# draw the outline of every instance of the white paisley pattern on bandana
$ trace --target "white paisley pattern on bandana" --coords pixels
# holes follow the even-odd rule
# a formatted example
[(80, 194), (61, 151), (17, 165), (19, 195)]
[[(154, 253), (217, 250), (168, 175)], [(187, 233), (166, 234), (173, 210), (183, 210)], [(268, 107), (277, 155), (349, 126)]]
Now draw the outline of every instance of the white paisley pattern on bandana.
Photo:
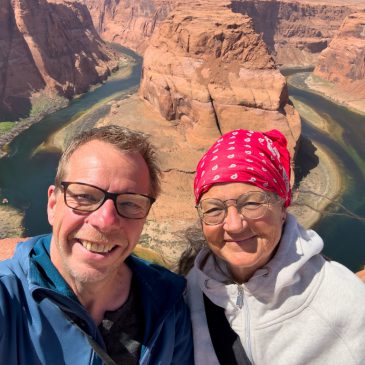
[(219, 183), (240, 182), (252, 184), (264, 190), (275, 193), (285, 200), (285, 206), (289, 206), (291, 197), (290, 180), (290, 155), (287, 149), (287, 142), (283, 134), (276, 130), (272, 130), (267, 132), (261, 132), (239, 129), (227, 133), (217, 140), (201, 159), (198, 164), (194, 184), (194, 191), (197, 204), (203, 193), (207, 191), (213, 184)]

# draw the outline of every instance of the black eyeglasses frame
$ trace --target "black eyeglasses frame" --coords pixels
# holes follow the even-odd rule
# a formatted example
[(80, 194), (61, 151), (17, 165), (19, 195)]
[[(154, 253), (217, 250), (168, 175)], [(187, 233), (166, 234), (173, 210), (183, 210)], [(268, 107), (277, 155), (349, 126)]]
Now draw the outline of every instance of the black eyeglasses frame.
[[(128, 219), (144, 219), (148, 214), (152, 205), (156, 199), (150, 196), (143, 194), (129, 192), (119, 193), (112, 193), (105, 190), (97, 186), (90, 184), (81, 182), (67, 181), (62, 181), (60, 184), (60, 189), (63, 190), (64, 196), (64, 203), (70, 208), (76, 211), (84, 212), (85, 213), (89, 212), (90, 213), (95, 211), (99, 209), (106, 201), (110, 199), (113, 201), (115, 209), (119, 216)], [(68, 205), (66, 197), (66, 193), (67, 189), (71, 184), (75, 184), (87, 186), (94, 188), (104, 193), (104, 199), (100, 203), (96, 209), (90, 210), (79, 209)], [(117, 197), (120, 195), (135, 195), (142, 196), (149, 199), (150, 203), (150, 206), (145, 216), (138, 218), (133, 218), (122, 215), (119, 211), (117, 207)]]

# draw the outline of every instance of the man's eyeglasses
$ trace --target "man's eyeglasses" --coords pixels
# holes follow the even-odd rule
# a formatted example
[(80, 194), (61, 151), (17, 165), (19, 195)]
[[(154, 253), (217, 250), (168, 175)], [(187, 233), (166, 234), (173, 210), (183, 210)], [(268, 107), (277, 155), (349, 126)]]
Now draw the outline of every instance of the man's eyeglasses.
[(270, 203), (273, 198), (272, 196), (264, 192), (252, 191), (239, 196), (237, 199), (229, 199), (224, 201), (212, 198), (202, 199), (196, 207), (201, 220), (208, 225), (217, 225), (223, 223), (223, 222), (227, 215), (228, 207), (234, 204), (239, 214), (248, 219), (258, 219), (263, 217), (267, 211)]
[(61, 182), (61, 188), (64, 194), (64, 203), (71, 209), (82, 212), (93, 212), (100, 208), (104, 204), (106, 200), (111, 199), (114, 203), (117, 213), (124, 218), (133, 219), (140, 219), (145, 218), (148, 214), (152, 204), (154, 203), (155, 199), (147, 195), (132, 193), (110, 193), (98, 187), (89, 184), (76, 182)]

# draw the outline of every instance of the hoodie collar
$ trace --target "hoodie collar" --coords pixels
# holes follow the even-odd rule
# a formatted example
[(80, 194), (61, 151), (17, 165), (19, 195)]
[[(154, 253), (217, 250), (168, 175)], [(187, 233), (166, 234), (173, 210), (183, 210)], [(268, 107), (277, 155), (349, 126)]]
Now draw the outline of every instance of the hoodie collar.
[[(311, 230), (306, 230), (297, 223), (296, 218), (288, 214), (278, 249), (274, 257), (263, 267), (255, 272), (248, 282), (240, 285), (244, 290), (259, 298), (261, 297), (266, 300), (272, 295), (278, 291), (292, 284), (301, 277), (297, 274), (310, 259), (321, 252), (323, 248), (323, 241), (317, 233)], [(224, 273), (224, 263), (220, 265), (221, 270), (217, 270), (216, 261), (208, 248), (203, 248), (196, 258), (195, 263), (199, 285), (207, 296), (216, 304), (224, 307), (231, 296), (237, 295), (237, 284), (233, 282), (227, 284), (227, 273)]]

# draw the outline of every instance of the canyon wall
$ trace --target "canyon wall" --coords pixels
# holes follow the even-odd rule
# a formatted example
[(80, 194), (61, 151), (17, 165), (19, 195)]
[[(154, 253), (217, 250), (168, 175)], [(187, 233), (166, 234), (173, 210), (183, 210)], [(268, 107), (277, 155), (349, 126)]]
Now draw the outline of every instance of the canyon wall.
[[(312, 66), (316, 63), (319, 53), (326, 48), (340, 26), (345, 17), (357, 10), (364, 8), (363, 0), (340, 0), (336, 1), (328, 0), (317, 1), (309, 0), (302, 1), (244, 0), (231, 0), (226, 5), (234, 12), (247, 15), (252, 18), (255, 31), (262, 34), (270, 53), (274, 58), (277, 64), (287, 67), (295, 66)], [(129, 1), (107, 0), (83, 0), (90, 10), (96, 29), (105, 40), (119, 43), (136, 51), (143, 54), (157, 25), (167, 17), (172, 10), (183, 5), (190, 6), (190, 2), (173, 0), (145, 0)], [(207, 2), (194, 2), (194, 7), (205, 7)], [(216, 10), (212, 8), (212, 17)], [(212, 0), (211, 5), (216, 3)]]
[(103, 39), (107, 41), (119, 43), (126, 47), (130, 48), (142, 55), (148, 45), (148, 41), (154, 31), (157, 24), (166, 17), (173, 7), (174, 0), (139, 0), (133, 1), (129, 0), (125, 1), (113, 0), (82, 0), (88, 8), (92, 16), (95, 27)]
[(365, 11), (351, 14), (344, 21), (335, 37), (330, 43), (328, 48), (321, 53), (312, 76), (307, 83), (314, 89), (324, 93), (331, 98), (355, 109), (365, 112)]
[(113, 68), (117, 68), (117, 62), (113, 53), (108, 49), (95, 31), (89, 12), (85, 6), (76, 2), (49, 3), (44, 0), (0, 0), (1, 7), (0, 21), (0, 112), (2, 116), (13, 115), (15, 111), (19, 117), (25, 115), (31, 110), (31, 95), (40, 90), (44, 90), (57, 93), (68, 98), (87, 91), (90, 85), (105, 80)]
[(232, 11), (248, 15), (253, 19), (253, 24), (256, 31), (263, 34), (263, 38), (267, 45), (270, 52), (275, 59), (277, 64), (286, 67), (311, 66), (316, 63), (319, 53), (326, 48), (329, 43), (336, 33), (344, 18), (360, 6), (360, 2), (341, 2), (325, 1), (313, 2), (308, 0), (299, 2), (293, 1), (251, 0), (233, 0), (231, 5)]
[(230, 1), (200, 1), (194, 5), (179, 5), (155, 31), (145, 52), (140, 94), (144, 99), (148, 101), (168, 120), (178, 121), (178, 128), (183, 130), (188, 140), (195, 144), (208, 145), (221, 134), (236, 128), (243, 128), (261, 130), (276, 128), (283, 132), (288, 139), (290, 151), (294, 154), (294, 148), (301, 131), (299, 115), (289, 103), (285, 79), (276, 68), (274, 63), (260, 34), (255, 31), (251, 17), (232, 12), (229, 8)]

